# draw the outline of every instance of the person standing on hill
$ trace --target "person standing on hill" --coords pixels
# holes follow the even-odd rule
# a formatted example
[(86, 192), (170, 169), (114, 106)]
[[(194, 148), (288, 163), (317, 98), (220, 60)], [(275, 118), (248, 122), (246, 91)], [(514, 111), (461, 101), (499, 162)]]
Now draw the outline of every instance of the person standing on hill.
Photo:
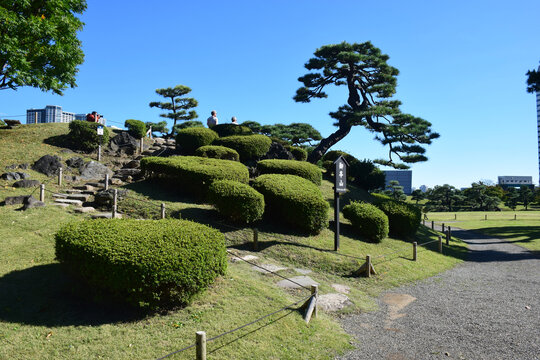
[(210, 128), (218, 124), (217, 112), (214, 110), (211, 111), (211, 115), (207, 120), (207, 126)]
[(231, 120), (232, 124), (237, 125), (239, 125), (237, 121), (237, 119), (234, 115)]

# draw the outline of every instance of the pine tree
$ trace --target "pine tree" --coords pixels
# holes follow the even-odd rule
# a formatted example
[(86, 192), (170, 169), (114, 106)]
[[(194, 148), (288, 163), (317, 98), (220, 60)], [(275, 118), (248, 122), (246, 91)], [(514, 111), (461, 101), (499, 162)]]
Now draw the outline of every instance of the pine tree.
[(149, 106), (159, 108), (169, 112), (160, 114), (160, 117), (174, 120), (170, 136), (174, 134), (174, 130), (178, 120), (186, 121), (194, 119), (198, 117), (197, 113), (193, 110), (188, 110), (198, 106), (198, 102), (193, 98), (186, 97), (184, 96), (191, 92), (191, 88), (183, 85), (178, 85), (173, 88), (156, 89), (157, 94), (170, 100), (167, 102), (150, 102)]

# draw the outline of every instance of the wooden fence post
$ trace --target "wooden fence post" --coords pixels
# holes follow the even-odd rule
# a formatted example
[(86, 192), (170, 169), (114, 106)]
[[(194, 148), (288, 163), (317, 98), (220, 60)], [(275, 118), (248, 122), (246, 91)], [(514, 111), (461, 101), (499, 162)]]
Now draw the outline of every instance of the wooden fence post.
[(487, 214), (485, 214), (485, 220), (487, 220)]
[(455, 214), (454, 219), (455, 220), (457, 220), (457, 214)]
[(113, 194), (113, 200), (112, 213), (112, 217), (113, 219), (116, 218), (117, 206), (117, 189), (114, 189)]
[(203, 331), (200, 331), (196, 332), (196, 360), (206, 360), (206, 333)]
[(254, 251), (257, 251), (258, 249), (258, 230), (257, 228), (253, 228), (253, 247)]
[(161, 203), (161, 219), (165, 219), (166, 215), (165, 203)]
[(144, 138), (141, 138), (140, 141), (140, 154), (142, 154), (144, 150)]
[(434, 222), (432, 219), (431, 224), (431, 229), (434, 230)]
[(109, 186), (109, 174), (107, 174), (109, 173), (105, 174), (104, 186), (104, 190), (108, 190)]
[(417, 242), (413, 242), (413, 261), (417, 261)]
[(371, 255), (366, 255), (366, 274), (369, 279), (371, 276), (371, 266), (372, 268), (371, 261)]
[(43, 202), (44, 202), (45, 198), (45, 184), (41, 184), (40, 187), (40, 201)]
[(311, 293), (315, 298), (315, 303), (312, 315), (315, 319), (317, 317), (318, 305), (317, 306), (318, 290), (318, 285), (311, 285)]
[(442, 223), (442, 230), (443, 234), (445, 231), (445, 225), (446, 224)]
[(517, 216), (518, 215), (514, 214), (514, 220), (517, 220)]
[(450, 237), (450, 232), (449, 230), (446, 234), (446, 243), (447, 247), (449, 245)]
[(440, 234), (438, 237), (439, 253), (443, 254), (442, 253), (443, 250), (442, 249), (443, 244), (442, 246), (442, 237)]
[(63, 172), (63, 168), (61, 167), (59, 168), (58, 179), (58, 186), (62, 186)]

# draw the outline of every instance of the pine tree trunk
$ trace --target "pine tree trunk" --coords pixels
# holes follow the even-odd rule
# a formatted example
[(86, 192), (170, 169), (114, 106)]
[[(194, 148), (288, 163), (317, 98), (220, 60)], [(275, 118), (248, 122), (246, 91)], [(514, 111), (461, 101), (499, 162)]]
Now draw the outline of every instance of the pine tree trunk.
[(341, 125), (336, 132), (332, 133), (331, 135), (324, 139), (320, 141), (319, 145), (309, 154), (308, 158), (308, 162), (315, 164), (319, 161), (326, 152), (334, 145), (341, 140), (347, 135), (348, 135), (352, 127), (351, 125)]

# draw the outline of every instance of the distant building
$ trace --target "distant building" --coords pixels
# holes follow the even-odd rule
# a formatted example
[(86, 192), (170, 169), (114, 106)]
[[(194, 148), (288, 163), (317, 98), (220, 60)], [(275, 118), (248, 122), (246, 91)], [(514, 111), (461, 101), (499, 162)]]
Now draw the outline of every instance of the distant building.
[(412, 170), (382, 170), (385, 174), (386, 179), (385, 180), (385, 187), (388, 188), (391, 181), (395, 180), (399, 182), (400, 186), (403, 186), (403, 190), (406, 195), (410, 195), (412, 191)]
[(534, 185), (532, 181), (532, 176), (498, 176), (498, 185), (502, 187), (504, 189), (511, 187), (519, 188), (519, 187), (523, 186), (527, 186), (533, 188), (534, 188)]
[(428, 189), (426, 185), (422, 185), (418, 188), (424, 193), (426, 193)]
[[(45, 123), (69, 123), (74, 120), (86, 120), (86, 114), (77, 114), (70, 112), (63, 111), (61, 106), (53, 105), (48, 105), (43, 109), (28, 109), (26, 116), (26, 124)], [(99, 122), (105, 125), (106, 119), (102, 117)]]

